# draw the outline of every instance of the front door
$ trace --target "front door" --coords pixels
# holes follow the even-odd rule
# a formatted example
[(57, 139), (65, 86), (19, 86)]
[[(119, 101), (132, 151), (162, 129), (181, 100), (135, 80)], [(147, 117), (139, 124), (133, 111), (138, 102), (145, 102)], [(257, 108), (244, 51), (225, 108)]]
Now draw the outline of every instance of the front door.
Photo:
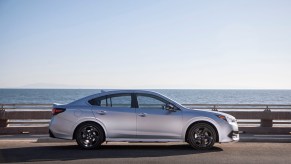
[(165, 105), (169, 102), (159, 97), (153, 95), (145, 94), (137, 94), (136, 96), (138, 104), (138, 108), (136, 109), (137, 119), (137, 138), (140, 139), (181, 139), (182, 131), (182, 110), (170, 111), (165, 109)]

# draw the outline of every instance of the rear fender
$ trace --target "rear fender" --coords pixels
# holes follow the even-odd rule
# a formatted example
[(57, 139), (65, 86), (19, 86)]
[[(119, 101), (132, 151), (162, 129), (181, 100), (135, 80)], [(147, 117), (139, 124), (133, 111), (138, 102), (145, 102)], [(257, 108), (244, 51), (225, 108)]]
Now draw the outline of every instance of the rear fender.
[(78, 125), (82, 124), (80, 123), (89, 122), (94, 122), (100, 125), (103, 129), (105, 133), (105, 138), (107, 135), (107, 129), (106, 129), (104, 124), (98, 119), (97, 119), (94, 117), (90, 117), (88, 118), (83, 118), (79, 120), (74, 124), (71, 136), (72, 136), (73, 139), (74, 135), (73, 137), (74, 133), (74, 132)]

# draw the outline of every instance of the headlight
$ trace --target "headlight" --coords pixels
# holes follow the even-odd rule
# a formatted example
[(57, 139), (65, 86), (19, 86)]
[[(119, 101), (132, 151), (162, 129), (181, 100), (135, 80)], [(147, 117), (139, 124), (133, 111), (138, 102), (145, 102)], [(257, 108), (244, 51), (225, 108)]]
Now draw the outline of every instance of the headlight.
[(234, 122), (232, 123), (236, 122), (236, 119), (232, 117), (226, 117), (229, 123), (230, 122)]
[(236, 122), (236, 119), (234, 118), (229, 117), (222, 115), (216, 115), (217, 117), (226, 121), (230, 123), (232, 122)]

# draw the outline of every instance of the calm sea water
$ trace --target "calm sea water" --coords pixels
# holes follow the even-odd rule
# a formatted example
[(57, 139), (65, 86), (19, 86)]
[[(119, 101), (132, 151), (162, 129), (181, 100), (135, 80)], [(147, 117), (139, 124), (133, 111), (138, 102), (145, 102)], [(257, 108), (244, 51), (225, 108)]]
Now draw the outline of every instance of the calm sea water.
[[(291, 90), (197, 90), (193, 89), (189, 90), (171, 89), (162, 89), (158, 90), (153, 90), (163, 94), (181, 103), (185, 104), (189, 103), (202, 104), (267, 104), (291, 104)], [(0, 89), (0, 104), (7, 103), (43, 103), (47, 104), (58, 103), (68, 103), (83, 97), (100, 92), (100, 90), (96, 89)]]

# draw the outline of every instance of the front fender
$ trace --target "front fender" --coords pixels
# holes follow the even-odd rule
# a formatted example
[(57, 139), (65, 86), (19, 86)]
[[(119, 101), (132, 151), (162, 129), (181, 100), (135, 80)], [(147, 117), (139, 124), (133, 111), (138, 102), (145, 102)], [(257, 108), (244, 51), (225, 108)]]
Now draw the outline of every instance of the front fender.
[[(221, 138), (221, 134), (219, 128), (220, 130), (219, 124), (214, 120), (208, 117), (196, 117), (194, 118), (193, 118), (187, 121), (182, 130), (183, 137), (182, 135), (182, 137), (185, 142), (186, 137), (185, 139), (187, 131), (187, 129), (193, 124), (199, 122), (206, 122), (210, 123), (216, 128), (218, 135), (219, 138)], [(218, 140), (217, 142), (219, 142)]]

